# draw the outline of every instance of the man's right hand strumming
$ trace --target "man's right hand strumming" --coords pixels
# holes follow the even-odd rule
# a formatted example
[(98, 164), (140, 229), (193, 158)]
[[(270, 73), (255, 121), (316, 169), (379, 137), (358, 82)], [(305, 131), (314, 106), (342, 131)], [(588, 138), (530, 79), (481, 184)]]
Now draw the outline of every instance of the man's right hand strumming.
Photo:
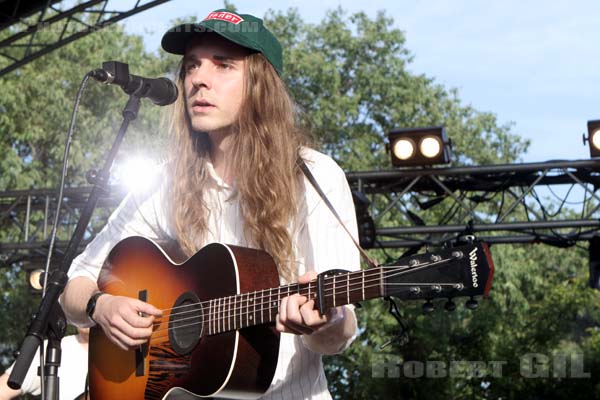
[(91, 318), (87, 311), (89, 300), (99, 292), (96, 282), (86, 277), (76, 277), (67, 284), (62, 299), (63, 308), (68, 319), (74, 324), (82, 327), (91, 326), (95, 323), (99, 325), (111, 341), (124, 350), (134, 348), (148, 341), (151, 336), (155, 319), (162, 315), (162, 311), (150, 304), (134, 298), (104, 294), (96, 296)]
[(110, 340), (121, 348), (125, 350), (131, 349), (146, 343), (152, 334), (155, 318), (162, 316), (162, 311), (150, 304), (137, 299), (120, 296), (113, 296), (108, 294), (104, 294), (98, 298), (92, 318), (102, 328), (106, 335)]

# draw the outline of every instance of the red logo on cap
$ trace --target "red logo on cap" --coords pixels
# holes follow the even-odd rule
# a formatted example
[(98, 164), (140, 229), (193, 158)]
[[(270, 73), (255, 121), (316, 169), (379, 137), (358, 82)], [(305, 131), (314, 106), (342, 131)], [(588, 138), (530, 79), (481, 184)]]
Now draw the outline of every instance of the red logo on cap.
[(212, 20), (214, 19), (232, 23), (236, 25), (243, 21), (244, 21), (244, 19), (237, 15), (229, 12), (212, 12), (203, 20)]

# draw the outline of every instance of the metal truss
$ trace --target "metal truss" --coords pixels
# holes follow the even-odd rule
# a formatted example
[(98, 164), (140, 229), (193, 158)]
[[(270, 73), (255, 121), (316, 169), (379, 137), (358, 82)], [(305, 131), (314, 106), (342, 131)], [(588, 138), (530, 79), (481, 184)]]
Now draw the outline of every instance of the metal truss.
[[(600, 198), (595, 190), (600, 186), (600, 160), (580, 160), (523, 164), (383, 171), (349, 172), (347, 178), (354, 192), (360, 228), (361, 242), (368, 247), (393, 248), (413, 248), (452, 241), (462, 236), (473, 235), (490, 243), (525, 243), (538, 242), (561, 246), (570, 246), (580, 241), (589, 240), (600, 232)], [(45, 260), (56, 201), (56, 190), (26, 190), (0, 193), (0, 257), (7, 263), (22, 262), (37, 266)], [(55, 261), (59, 261), (91, 189), (91, 187), (65, 189), (58, 234)], [(126, 189), (115, 186), (102, 198), (84, 241), (89, 241), (124, 197)], [(552, 196), (542, 195), (545, 190)]]
[[(50, 235), (55, 216), (57, 194), (56, 190), (36, 190), (10, 191), (0, 193), (0, 257), (6, 265), (24, 261), (29, 269), (44, 263), (47, 256)], [(57, 239), (55, 243), (56, 262), (58, 262), (68, 243), (79, 218), (80, 213), (91, 191), (91, 187), (65, 189), (57, 231)], [(124, 197), (126, 191), (123, 187), (113, 186), (110, 192), (100, 199), (98, 206), (91, 223), (86, 232), (82, 247), (96, 234), (97, 229), (104, 225), (110, 212), (117, 206)]]
[[(64, 10), (55, 6), (56, 1), (47, 0), (39, 3), (38, 7), (28, 9), (24, 2), (19, 1), (2, 3), (2, 7), (5, 14), (10, 12), (4, 8), (11, 6), (15, 9), (11, 11), (15, 16), (6, 20), (2, 25), (3, 32), (8, 31), (10, 35), (0, 40), (0, 77), (24, 65), (33, 60), (82, 37), (113, 24), (130, 16), (146, 10), (170, 0), (136, 1), (133, 6), (125, 6), (122, 1), (98, 0), (86, 1)], [(42, 31), (52, 33), (41, 39), (38, 34)], [(113, 7), (118, 9), (110, 9), (109, 4)]]
[(415, 248), (428, 245), (435, 245), (471, 235), (491, 243), (527, 243), (538, 242), (565, 247), (573, 245), (578, 241), (589, 240), (600, 232), (600, 198), (595, 190), (600, 186), (600, 160), (578, 160), (520, 164), (361, 172), (351, 172), (346, 175), (358, 201), (357, 206), (362, 243), (369, 247), (390, 248)]

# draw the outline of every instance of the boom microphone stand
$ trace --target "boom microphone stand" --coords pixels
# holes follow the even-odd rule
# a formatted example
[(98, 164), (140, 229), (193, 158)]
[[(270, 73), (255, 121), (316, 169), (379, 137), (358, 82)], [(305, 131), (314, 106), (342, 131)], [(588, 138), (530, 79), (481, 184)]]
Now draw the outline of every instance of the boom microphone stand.
[[(101, 196), (108, 191), (108, 182), (112, 165), (122, 142), (130, 122), (137, 118), (141, 97), (150, 97), (148, 93), (156, 94), (156, 90), (152, 92), (151, 81), (156, 81), (163, 85), (167, 82), (169, 92), (166, 100), (162, 99), (161, 104), (155, 98), (151, 98), (156, 104), (164, 105), (174, 102), (177, 97), (177, 90), (174, 84), (165, 78), (144, 81), (141, 77), (129, 76), (127, 64), (115, 62), (108, 62), (103, 64), (103, 70), (111, 79), (107, 83), (115, 83), (122, 87), (129, 96), (127, 103), (122, 112), (123, 120), (103, 167), (99, 172), (90, 174), (88, 179), (94, 185), (84, 207), (74, 232), (69, 242), (59, 268), (53, 271), (48, 278), (46, 294), (41, 300), (38, 312), (34, 315), (20, 349), (20, 351), (8, 380), (8, 386), (16, 390), (20, 388), (37, 350), (44, 338), (48, 337), (48, 361), (44, 369), (46, 374), (45, 381), (46, 387), (45, 400), (58, 400), (58, 388), (59, 384), (57, 374), (61, 356), (60, 341), (64, 335), (66, 328), (66, 319), (60, 307), (58, 300), (66, 285), (68, 279), (67, 274), (94, 210)], [(93, 76), (97, 70), (87, 74)]]

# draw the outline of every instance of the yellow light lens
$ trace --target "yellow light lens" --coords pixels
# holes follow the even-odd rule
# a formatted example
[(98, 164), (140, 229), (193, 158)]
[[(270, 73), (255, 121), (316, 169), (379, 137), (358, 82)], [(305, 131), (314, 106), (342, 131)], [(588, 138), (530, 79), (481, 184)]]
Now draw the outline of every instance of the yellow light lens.
[(600, 129), (598, 129), (591, 133), (591, 140), (590, 140), (592, 145), (596, 150), (600, 150)]
[(393, 145), (393, 153), (398, 159), (403, 160), (407, 160), (413, 156), (415, 152), (415, 146), (412, 140), (402, 138), (395, 141)]
[(38, 269), (31, 271), (29, 275), (29, 285), (35, 290), (42, 290), (42, 282), (40, 282), (41, 274), (42, 276), (43, 270), (41, 269)]
[(441, 144), (440, 140), (436, 138), (431, 136), (427, 136), (422, 139), (420, 143), (420, 151), (422, 155), (428, 158), (433, 158), (439, 155), (441, 151)]

